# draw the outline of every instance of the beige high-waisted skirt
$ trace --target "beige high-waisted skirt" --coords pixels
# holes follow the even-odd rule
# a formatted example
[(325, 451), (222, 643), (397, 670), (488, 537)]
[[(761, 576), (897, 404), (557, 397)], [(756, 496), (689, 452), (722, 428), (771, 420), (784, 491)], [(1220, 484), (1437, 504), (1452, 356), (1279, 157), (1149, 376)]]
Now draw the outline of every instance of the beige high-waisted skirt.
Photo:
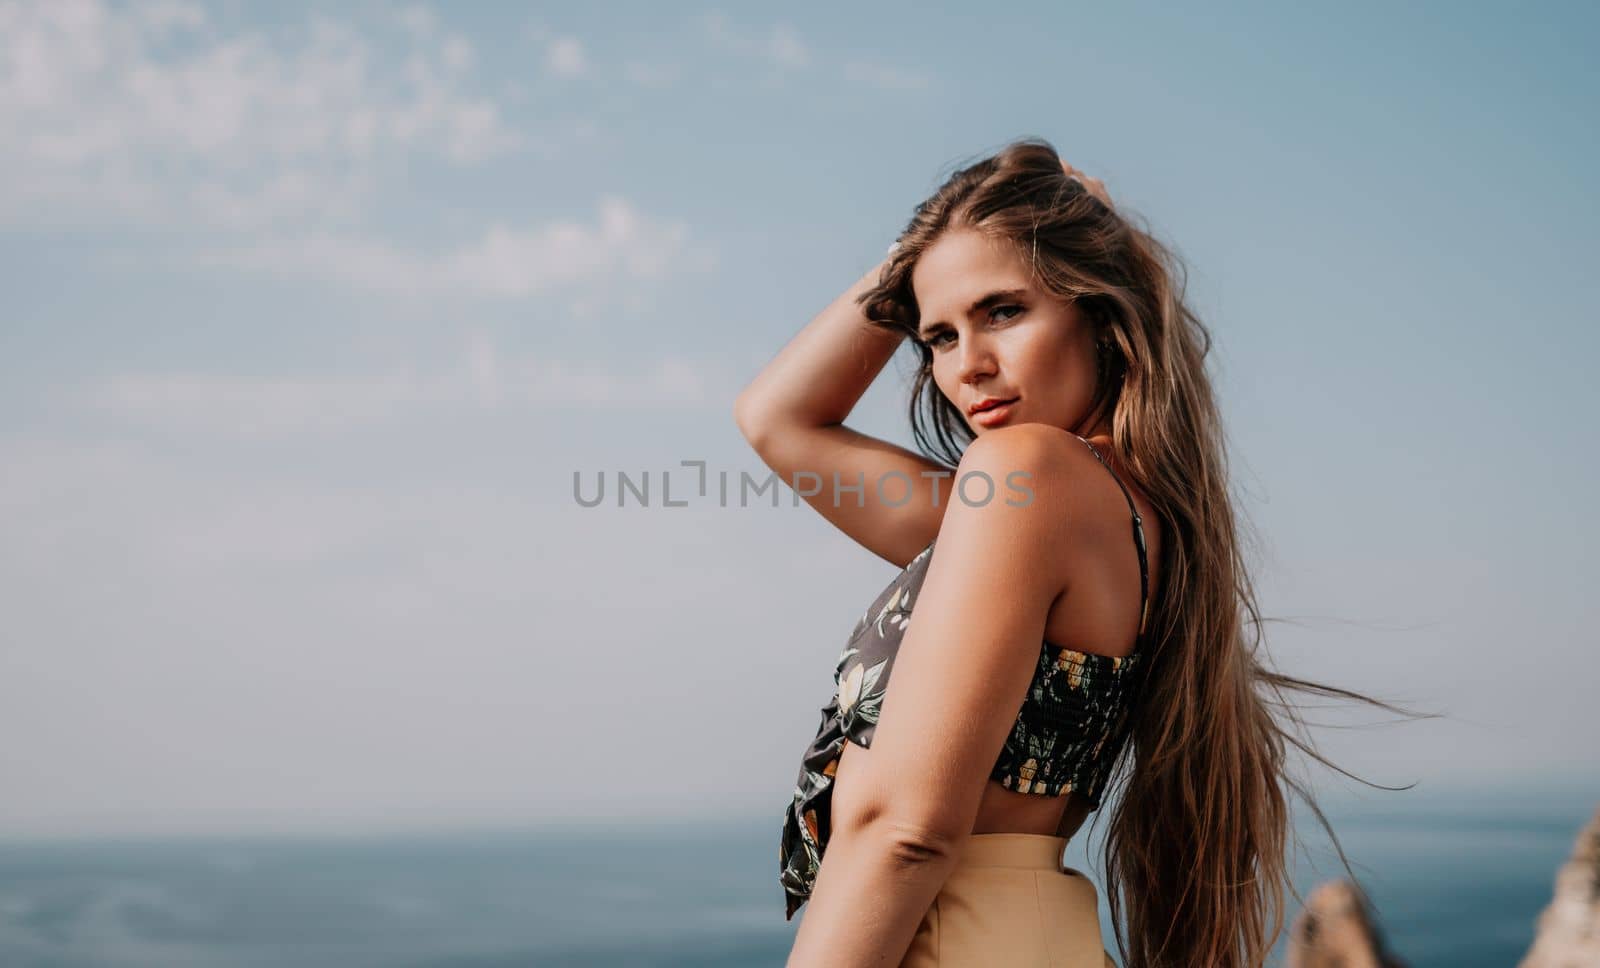
[(1035, 834), (993, 833), (969, 835), (955, 868), (921, 922), (900, 968), (1116, 968), (1101, 939), (1097, 889), (1084, 873), (1062, 866), (1067, 838)]

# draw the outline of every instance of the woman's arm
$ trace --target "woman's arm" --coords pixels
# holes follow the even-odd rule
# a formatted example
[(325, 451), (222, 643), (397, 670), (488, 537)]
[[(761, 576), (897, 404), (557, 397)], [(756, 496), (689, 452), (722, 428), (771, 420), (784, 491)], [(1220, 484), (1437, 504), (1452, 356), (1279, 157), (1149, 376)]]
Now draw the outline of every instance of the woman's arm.
[(903, 335), (870, 324), (855, 299), (877, 284), (887, 260), (870, 269), (803, 328), (739, 395), (735, 407), (736, 420), (748, 436), (758, 437), (790, 424), (819, 427), (843, 422), (904, 339)]
[(919, 831), (892, 829), (887, 823), (834, 830), (785, 968), (861, 968), (898, 965), (903, 960), (927, 911), (958, 862), (954, 844), (927, 843)]
[(871, 551), (903, 567), (934, 538), (949, 500), (949, 470), (914, 452), (843, 426), (845, 419), (906, 337), (870, 323), (855, 299), (877, 283), (884, 266), (880, 263), (861, 277), (803, 328), (738, 396), (733, 413), (741, 431), (763, 460), (828, 520)]
[(900, 964), (925, 913), (952, 872), (979, 811), (984, 789), (1035, 673), (1050, 607), (1062, 592), (1073, 547), (1080, 547), (1082, 500), (1073, 496), (1094, 458), (1065, 431), (1039, 424), (1023, 424), (995, 429), (972, 442), (962, 459), (960, 473), (984, 474), (997, 484), (993, 501), (956, 504), (947, 515), (896, 659), (869, 751), (850, 750), (837, 769), (832, 832), (787, 968), (855, 968)]

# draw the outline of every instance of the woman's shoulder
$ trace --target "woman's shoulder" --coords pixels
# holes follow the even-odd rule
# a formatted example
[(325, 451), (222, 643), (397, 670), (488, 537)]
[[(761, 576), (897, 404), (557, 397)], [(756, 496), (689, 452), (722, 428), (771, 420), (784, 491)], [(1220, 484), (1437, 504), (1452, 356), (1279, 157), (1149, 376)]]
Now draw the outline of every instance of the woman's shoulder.
[(989, 543), (1038, 556), (1067, 559), (1069, 546), (1106, 529), (1098, 521), (1107, 517), (1109, 476), (1085, 441), (1071, 432), (1046, 424), (1015, 424), (985, 432), (968, 445), (957, 468), (950, 493), (950, 502), (935, 542), (943, 549), (958, 532), (966, 548), (964, 556)]
[[(1014, 535), (1019, 527), (1049, 535), (1065, 561), (1081, 565), (1084, 551), (1102, 549), (1119, 554), (1127, 539), (1132, 497), (1113, 465), (1114, 458), (1105, 442), (1099, 446), (1068, 430), (1048, 424), (1026, 423), (997, 428), (976, 438), (965, 451), (957, 471), (949, 513), (987, 518), (987, 523)], [(973, 505), (992, 493), (989, 510), (974, 510)], [(945, 533), (950, 523), (948, 516), (939, 533)], [(977, 474), (989, 480), (963, 480)]]
[(1002, 454), (1018, 458), (1030, 458), (1041, 461), (1064, 461), (1070, 463), (1079, 463), (1086, 458), (1091, 464), (1097, 463), (1091, 444), (1078, 434), (1051, 424), (1029, 422), (1007, 425), (991, 430), (975, 438), (967, 447), (963, 455), (963, 462), (974, 455)]
[[(1087, 650), (1113, 654), (1123, 635), (1123, 616), (1137, 615), (1144, 602), (1147, 559), (1143, 542), (1130, 529), (1130, 519), (1140, 510), (1114, 466), (1117, 459), (1107, 439), (1098, 444), (1063, 429), (1043, 424), (1021, 424), (997, 429), (978, 438), (962, 460), (963, 473), (981, 471), (996, 478), (1020, 471), (1032, 492), (1033, 508), (1002, 512), (952, 507), (950, 513), (966, 519), (966, 543), (957, 556), (981, 569), (1013, 570), (1010, 581), (1021, 589), (1041, 581), (1053, 599), (1046, 625), (1046, 639), (1053, 642), (1088, 643)], [(1134, 550), (1139, 551), (1133, 584), (1126, 585), (1128, 569), (1135, 568)], [(1076, 590), (1069, 604), (1068, 590)]]
[(965, 475), (980, 474), (993, 480), (1001, 490), (1033, 489), (1037, 497), (1048, 500), (1046, 507), (1058, 512), (1084, 511), (1087, 505), (1101, 505), (1102, 483), (1112, 478), (1093, 444), (1076, 434), (1052, 425), (1040, 423), (1023, 423), (997, 428), (978, 437), (968, 446), (957, 469), (957, 482)]

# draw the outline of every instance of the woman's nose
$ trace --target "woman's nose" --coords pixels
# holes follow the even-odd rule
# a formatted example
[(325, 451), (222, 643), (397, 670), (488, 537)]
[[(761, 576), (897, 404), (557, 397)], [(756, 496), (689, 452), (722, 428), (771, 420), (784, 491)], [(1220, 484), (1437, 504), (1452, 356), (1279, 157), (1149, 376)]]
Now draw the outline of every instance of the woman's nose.
[(959, 377), (963, 382), (972, 382), (975, 378), (993, 376), (995, 363), (992, 349), (985, 340), (969, 338), (960, 344), (960, 356)]

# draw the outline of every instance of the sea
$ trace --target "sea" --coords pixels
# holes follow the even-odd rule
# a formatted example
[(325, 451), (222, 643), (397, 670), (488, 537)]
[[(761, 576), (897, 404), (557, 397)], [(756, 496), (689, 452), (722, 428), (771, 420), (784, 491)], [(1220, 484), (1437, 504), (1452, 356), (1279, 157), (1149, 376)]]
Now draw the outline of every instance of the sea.
[[(642, 826), (584, 824), (509, 830), (398, 835), (178, 837), (114, 840), (13, 840), (0, 846), (0, 965), (4, 968), (239, 966), (314, 968), (500, 968), (504, 966), (781, 968), (805, 911), (787, 923), (777, 879), (780, 802), (769, 817), (721, 818)], [(1509, 968), (1530, 945), (1539, 913), (1550, 900), (1555, 874), (1600, 800), (1600, 783), (1590, 790), (1547, 795), (1418, 797), (1410, 793), (1380, 793), (1323, 805), (1356, 874), (1374, 901), (1388, 945), (1413, 968)], [(1315, 821), (1297, 813), (1296, 887), (1303, 893), (1323, 880), (1347, 875)], [(1099, 881), (1098, 836), (1087, 827), (1067, 850), (1067, 862)], [(1116, 950), (1102, 894), (1103, 938)]]

